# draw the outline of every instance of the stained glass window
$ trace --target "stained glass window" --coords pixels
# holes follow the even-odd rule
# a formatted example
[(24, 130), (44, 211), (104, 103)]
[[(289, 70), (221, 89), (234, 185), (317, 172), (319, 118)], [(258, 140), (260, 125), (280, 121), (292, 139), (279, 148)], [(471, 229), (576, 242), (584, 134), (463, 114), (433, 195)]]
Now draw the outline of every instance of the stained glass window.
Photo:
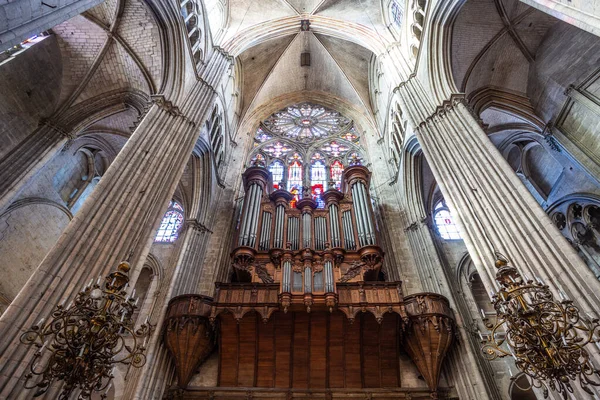
[(273, 114), (261, 123), (254, 136), (254, 148), (248, 165), (258, 165), (268, 167), (272, 174), (274, 187), (279, 190), (281, 181), (286, 180), (285, 188), (295, 195), (296, 199), (300, 198), (304, 186), (311, 188), (312, 195), (315, 199), (326, 190), (333, 188), (340, 190), (343, 170), (350, 165), (365, 164), (359, 148), (360, 137), (353, 121), (335, 111), (322, 106), (308, 103), (302, 103), (287, 107)]
[(341, 181), (342, 175), (344, 168), (343, 164), (338, 160), (335, 160), (331, 165), (330, 169), (331, 173), (331, 180), (336, 183), (335, 184), (335, 188), (338, 190), (342, 189), (341, 188)]
[(443, 239), (450, 240), (457, 240), (462, 239), (460, 232), (449, 209), (443, 201), (438, 202), (434, 210), (434, 221), (437, 228), (438, 232)]
[(267, 141), (268, 140), (272, 139), (272, 136), (270, 135), (261, 128), (259, 128), (255, 136), (255, 142), (259, 143), (263, 143)]
[(278, 160), (274, 160), (269, 167), (269, 171), (270, 171), (272, 175), (273, 185), (275, 189), (279, 189), (281, 181), (283, 180), (284, 166), (282, 162)]
[(355, 165), (363, 165), (364, 160), (363, 159), (359, 152), (352, 152), (348, 157), (348, 165), (352, 166)]
[(303, 183), (302, 164), (300, 155), (296, 152), (291, 158), (288, 169), (288, 191), (292, 192), (294, 189), (296, 193), (300, 193), (302, 189)]
[(329, 156), (337, 157), (345, 155), (349, 151), (350, 147), (344, 144), (337, 141), (332, 141), (325, 144), (319, 149), (325, 153)]
[(402, 22), (403, 13), (403, 9), (402, 5), (397, 2), (396, 0), (392, 0), (390, 6), (391, 10), (391, 14), (393, 21), (397, 26), (401, 26)]
[(278, 158), (287, 155), (292, 149), (290, 146), (284, 143), (278, 141), (278, 142), (274, 143), (262, 148), (262, 150), (269, 154), (271, 157), (275, 157)]
[(266, 160), (263, 154), (259, 153), (257, 153), (251, 160), (250, 165), (252, 166), (265, 167), (266, 165)]
[(263, 122), (266, 129), (275, 134), (283, 137), (290, 138), (304, 142), (327, 137), (332, 135), (344, 133), (351, 125), (351, 120), (347, 119), (337, 112), (326, 108), (322, 106), (306, 103), (298, 105), (292, 106), (274, 114)]
[(171, 201), (168, 209), (163, 218), (155, 238), (155, 242), (168, 243), (175, 242), (178, 237), (178, 234), (184, 219), (182, 206), (178, 203), (174, 201)]
[(324, 157), (321, 154), (317, 153), (312, 156), (311, 161), (311, 190), (313, 199), (317, 202), (319, 208), (324, 208), (325, 205), (321, 195), (326, 190), (327, 184), (327, 170)]

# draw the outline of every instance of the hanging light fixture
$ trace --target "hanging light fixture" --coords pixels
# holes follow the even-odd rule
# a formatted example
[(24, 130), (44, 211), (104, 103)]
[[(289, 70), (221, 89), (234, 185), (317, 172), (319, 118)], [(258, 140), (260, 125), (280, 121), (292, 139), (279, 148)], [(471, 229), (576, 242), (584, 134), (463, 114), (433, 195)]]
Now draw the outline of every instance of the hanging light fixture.
[(483, 312), (485, 325), (491, 330), (487, 337), (482, 336), (482, 350), (487, 359), (492, 360), (500, 357), (513, 356), (516, 365), (531, 381), (531, 386), (543, 389), (544, 397), (548, 397), (548, 388), (561, 393), (563, 398), (567, 399), (567, 393), (573, 393), (572, 381), (578, 381), (582, 389), (589, 394), (594, 395), (589, 385), (600, 386), (600, 383), (592, 379), (593, 375), (600, 376), (600, 372), (593, 365), (588, 352), (584, 347), (591, 342), (598, 345), (597, 332), (600, 325), (599, 319), (594, 317), (584, 318), (580, 315), (579, 309), (560, 291), (561, 301), (555, 300), (549, 287), (539, 277), (534, 281), (522, 276), (515, 267), (509, 266), (507, 258), (497, 253), (497, 266), (496, 280), (500, 285), (500, 290), (496, 293), (491, 293), (496, 315), (496, 323), (488, 322)]
[[(102, 399), (106, 398), (111, 387), (115, 366), (120, 363), (140, 367), (145, 364), (144, 352), (151, 325), (147, 321), (134, 331), (132, 316), (139, 300), (135, 298), (135, 289), (129, 295), (126, 291), (129, 281), (128, 272), (131, 265), (126, 261), (120, 263), (117, 269), (104, 278), (104, 283), (101, 287), (101, 276), (96, 282), (90, 281), (68, 306), (58, 305), (47, 323), (42, 319), (22, 335), (20, 339), (22, 343), (37, 346), (26, 377), (25, 388), (30, 389), (37, 388), (34, 398), (46, 393), (53, 383), (64, 382), (58, 399), (67, 400), (76, 388), (80, 390), (78, 400), (89, 400), (93, 392), (99, 392)], [(31, 382), (33, 376), (41, 376), (41, 381)], [(139, 341), (141, 337), (146, 337), (143, 344)]]

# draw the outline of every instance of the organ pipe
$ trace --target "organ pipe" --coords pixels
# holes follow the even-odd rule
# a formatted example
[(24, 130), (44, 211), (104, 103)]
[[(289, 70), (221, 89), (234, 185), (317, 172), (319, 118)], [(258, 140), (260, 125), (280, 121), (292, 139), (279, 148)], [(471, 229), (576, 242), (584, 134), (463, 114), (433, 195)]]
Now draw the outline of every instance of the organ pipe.
[(336, 204), (331, 204), (329, 207), (330, 224), (331, 236), (332, 247), (340, 247), (340, 235), (338, 215), (338, 208)]
[(291, 261), (287, 260), (284, 261), (283, 270), (283, 277), (282, 292), (287, 293), (287, 292), (291, 292), (291, 274), (292, 270)]
[(276, 208), (276, 223), (274, 243), (274, 248), (283, 248), (283, 236), (284, 232), (283, 229), (284, 223), (285, 207), (282, 205), (278, 205)]
[(333, 266), (331, 261), (330, 260), (326, 260), (324, 265), (325, 285), (325, 292), (328, 293), (333, 293), (334, 291), (334, 287)]
[(358, 195), (359, 199), (358, 204), (358, 208), (360, 208), (364, 223), (365, 241), (364, 245), (369, 245), (373, 244), (374, 233), (370, 213), (368, 209), (368, 204), (365, 187), (363, 183), (359, 181), (354, 186)]
[(246, 242), (247, 238), (246, 236), (247, 226), (249, 222), (249, 219), (248, 215), (250, 207), (251, 199), (253, 195), (253, 192), (255, 189), (254, 185), (252, 185), (246, 194), (244, 201), (242, 217), (242, 223), (240, 231), (238, 246), (244, 246)]
[(360, 197), (359, 197), (357, 185), (353, 184), (351, 189), (352, 193), (352, 197), (354, 206), (354, 211), (356, 219), (356, 224), (358, 233), (359, 243), (360, 246), (364, 246), (366, 242), (365, 239), (365, 227), (366, 225), (361, 205)]
[(249, 240), (247, 245), (250, 247), (255, 247), (256, 234), (258, 222), (258, 217), (260, 210), (260, 200), (262, 196), (262, 188), (257, 184), (252, 184), (257, 187), (253, 201), (252, 205), (251, 220), (250, 228), (248, 234)]
[(312, 221), (311, 214), (307, 212), (306, 212), (302, 214), (303, 232), (303, 246), (304, 248), (308, 248), (312, 247), (311, 244), (312, 234), (311, 236)]
[(312, 281), (311, 271), (312, 271), (310, 267), (306, 267), (304, 270), (304, 293), (312, 293), (312, 289), (311, 285)]
[(367, 217), (368, 227), (370, 234), (370, 240), (369, 244), (375, 244), (375, 229), (372, 216), (371, 209), (371, 202), (370, 202), (366, 186), (361, 182), (359, 182), (360, 188), (362, 194), (365, 213)]

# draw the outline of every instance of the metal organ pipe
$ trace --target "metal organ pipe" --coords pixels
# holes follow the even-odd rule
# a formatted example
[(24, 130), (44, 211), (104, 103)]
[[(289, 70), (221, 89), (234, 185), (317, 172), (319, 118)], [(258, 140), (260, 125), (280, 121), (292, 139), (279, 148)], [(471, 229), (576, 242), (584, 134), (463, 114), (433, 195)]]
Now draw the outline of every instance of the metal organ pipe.
[(250, 225), (249, 234), (248, 247), (254, 247), (255, 245), (258, 222), (258, 218), (260, 209), (260, 200), (262, 196), (262, 188), (258, 184), (254, 184), (257, 188), (252, 205), (253, 209), (252, 209)]
[(283, 270), (283, 278), (282, 291), (285, 292), (291, 292), (291, 261), (287, 260), (284, 261)]
[(324, 265), (325, 285), (325, 291), (326, 293), (330, 293), (334, 292), (333, 283), (333, 268), (332, 263), (330, 260), (326, 260)]
[(249, 213), (251, 200), (255, 189), (255, 185), (251, 185), (245, 196), (242, 217), (242, 223), (239, 237), (238, 246), (242, 246), (246, 245), (247, 237), (247, 227), (249, 220)]
[(352, 226), (351, 211), (344, 211), (342, 218), (343, 225), (344, 229), (345, 243), (345, 249), (355, 249), (354, 235)]
[(268, 212), (263, 212), (262, 224), (260, 238), (260, 247), (259, 245), (260, 250), (268, 250), (269, 248), (271, 225), (272, 215)]
[(330, 225), (331, 235), (332, 247), (340, 247), (340, 234), (339, 227), (338, 212), (338, 208), (336, 204), (331, 204), (329, 207)]
[(304, 271), (304, 293), (312, 293), (312, 271), (310, 267), (306, 267)]
[(282, 205), (278, 205), (276, 208), (276, 223), (275, 227), (274, 248), (283, 248), (283, 229), (284, 223), (285, 207)]
[(360, 205), (362, 213), (364, 218), (365, 226), (365, 244), (369, 245), (374, 244), (374, 229), (372, 223), (371, 216), (369, 210), (368, 198), (367, 198), (365, 185), (361, 182), (356, 182), (357, 190), (360, 200)]
[(306, 212), (302, 214), (303, 234), (303, 246), (304, 248), (308, 248), (312, 247), (311, 244), (311, 229), (312, 227), (311, 214), (307, 212)]
[(356, 183), (352, 185), (352, 193), (353, 207), (355, 214), (359, 240), (359, 245), (364, 246), (366, 241), (365, 240), (365, 234), (366, 236), (365, 227), (366, 223), (365, 218), (362, 212), (362, 208), (360, 205), (361, 201), (359, 196), (357, 184)]

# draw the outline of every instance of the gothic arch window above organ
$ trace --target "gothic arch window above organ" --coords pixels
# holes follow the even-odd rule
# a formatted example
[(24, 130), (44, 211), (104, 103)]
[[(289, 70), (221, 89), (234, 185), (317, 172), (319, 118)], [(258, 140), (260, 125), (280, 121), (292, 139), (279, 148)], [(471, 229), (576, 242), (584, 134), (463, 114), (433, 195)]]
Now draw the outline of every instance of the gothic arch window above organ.
[(284, 170), (285, 170), (283, 162), (280, 160), (274, 160), (269, 166), (269, 171), (271, 172), (272, 176), (273, 184), (275, 189), (280, 189), (280, 185), (281, 183), (284, 179)]
[(180, 2), (180, 13), (183, 19), (188, 39), (189, 44), (193, 57), (194, 62), (196, 66), (203, 62), (204, 55), (205, 35), (203, 31), (204, 25), (203, 23), (202, 6), (199, 1), (193, 0), (188, 0)]
[(154, 241), (161, 243), (172, 243), (176, 241), (184, 221), (184, 211), (182, 206), (177, 201), (171, 201), (168, 208), (163, 217)]
[(311, 167), (310, 174), (311, 192), (313, 197), (317, 202), (320, 208), (324, 208), (325, 204), (321, 196), (324, 191), (327, 190), (327, 171), (326, 162), (323, 156), (319, 153), (314, 153), (311, 159)]
[(442, 239), (449, 240), (458, 240), (462, 239), (462, 237), (450, 210), (443, 199), (437, 202), (434, 208), (433, 218), (437, 231)]
[[(353, 121), (338, 112), (317, 104), (302, 103), (288, 107), (273, 114), (259, 125), (255, 133), (253, 148), (247, 165), (268, 168), (272, 176), (272, 184), (275, 189), (283, 188), (291, 192), (298, 199), (302, 197), (303, 188), (311, 188), (304, 194), (310, 193), (320, 207), (325, 207), (320, 194), (329, 189), (341, 190), (342, 174), (345, 168), (352, 165), (365, 165), (366, 161), (360, 145), (360, 135)], [(286, 183), (281, 188), (281, 181)]]

